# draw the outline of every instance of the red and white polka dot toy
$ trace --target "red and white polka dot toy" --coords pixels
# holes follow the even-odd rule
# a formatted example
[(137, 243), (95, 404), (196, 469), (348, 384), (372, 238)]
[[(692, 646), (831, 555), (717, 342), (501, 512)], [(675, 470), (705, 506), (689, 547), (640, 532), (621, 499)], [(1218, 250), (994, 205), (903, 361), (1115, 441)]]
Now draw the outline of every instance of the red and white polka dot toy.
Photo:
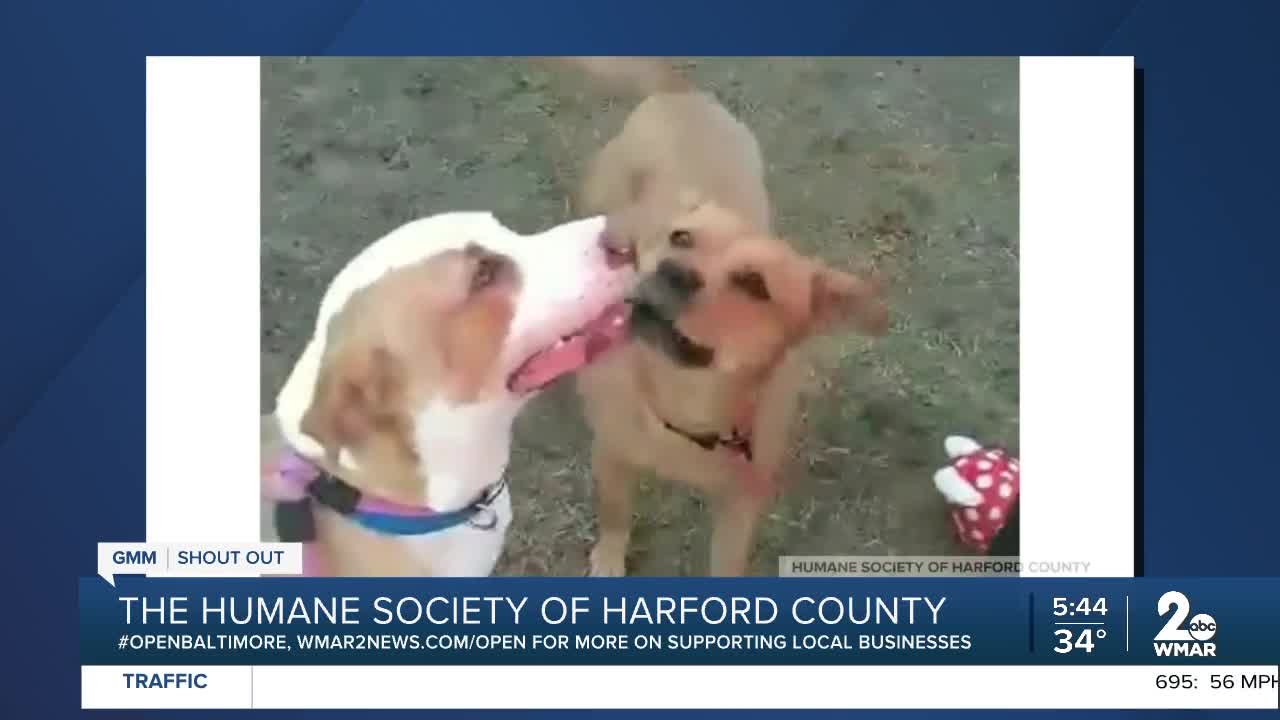
[(982, 552), (988, 551), (992, 540), (1004, 527), (1017, 500), (1020, 486), (1020, 472), (1018, 460), (1010, 457), (1004, 450), (984, 447), (970, 438), (959, 436), (945, 438), (944, 447), (951, 460), (949, 465), (937, 471), (934, 476), (935, 485), (951, 506), (951, 517), (958, 540)]

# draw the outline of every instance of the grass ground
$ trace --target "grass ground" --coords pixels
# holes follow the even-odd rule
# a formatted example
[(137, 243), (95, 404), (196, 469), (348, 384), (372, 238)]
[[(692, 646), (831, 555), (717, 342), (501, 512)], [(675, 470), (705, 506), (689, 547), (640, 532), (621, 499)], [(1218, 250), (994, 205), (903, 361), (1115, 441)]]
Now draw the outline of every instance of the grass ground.
[[(1018, 448), (1018, 79), (1015, 59), (714, 59), (690, 61), (686, 68), (756, 132), (762, 145), (779, 229), (797, 245), (836, 264), (877, 267), (891, 282), (894, 324), (890, 336), (872, 343), (849, 335), (823, 342), (793, 462), (794, 483), (761, 528), (753, 568), (759, 574), (776, 574), (779, 554), (929, 555), (954, 553), (941, 499), (931, 485), (946, 434), (965, 433), (989, 443)], [(516, 229), (530, 231), (569, 219), (569, 198), (587, 157), (617, 129), (632, 103), (589, 91), (579, 79), (546, 73), (516, 59), (321, 59), (283, 58), (264, 61), (262, 83), (262, 410), (266, 412), (311, 329), (320, 295), (337, 270), (364, 245), (409, 219), (444, 210), (487, 209)], [(516, 517), (499, 573), (581, 575), (594, 531), (585, 428), (570, 386), (559, 386), (536, 400), (519, 423), (510, 467)], [(705, 572), (709, 524), (701, 499), (665, 484), (648, 481), (639, 498), (630, 569), (633, 574), (679, 575)]]

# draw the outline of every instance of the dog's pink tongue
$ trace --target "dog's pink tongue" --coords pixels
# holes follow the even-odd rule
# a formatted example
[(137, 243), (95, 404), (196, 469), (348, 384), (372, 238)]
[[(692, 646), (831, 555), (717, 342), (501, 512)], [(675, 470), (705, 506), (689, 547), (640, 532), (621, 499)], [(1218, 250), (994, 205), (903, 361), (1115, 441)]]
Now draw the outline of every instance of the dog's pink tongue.
[(530, 359), (520, 370), (510, 386), (514, 392), (529, 392), (545, 386), (561, 376), (573, 372), (587, 363), (587, 348), (588, 342), (586, 337), (578, 335), (552, 348), (542, 352)]
[(510, 389), (515, 392), (528, 392), (542, 388), (562, 376), (576, 371), (593, 361), (600, 355), (625, 340), (627, 332), (626, 321), (629, 309), (626, 305), (620, 304), (610, 307), (576, 334), (564, 341), (530, 358), (511, 380)]

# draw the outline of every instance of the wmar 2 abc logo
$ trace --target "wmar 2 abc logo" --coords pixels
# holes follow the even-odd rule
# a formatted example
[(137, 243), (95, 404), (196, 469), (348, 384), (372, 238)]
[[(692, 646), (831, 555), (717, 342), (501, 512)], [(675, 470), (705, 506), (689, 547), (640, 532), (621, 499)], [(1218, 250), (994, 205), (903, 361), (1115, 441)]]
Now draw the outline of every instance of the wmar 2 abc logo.
[(1169, 615), (1168, 620), (1154, 638), (1154, 650), (1156, 655), (1162, 657), (1216, 657), (1216, 644), (1210, 641), (1216, 636), (1218, 627), (1215, 619), (1207, 613), (1196, 614), (1184, 628), (1184, 624), (1191, 612), (1191, 604), (1186, 595), (1177, 591), (1169, 591), (1162, 595), (1157, 603), (1158, 614), (1163, 617)]

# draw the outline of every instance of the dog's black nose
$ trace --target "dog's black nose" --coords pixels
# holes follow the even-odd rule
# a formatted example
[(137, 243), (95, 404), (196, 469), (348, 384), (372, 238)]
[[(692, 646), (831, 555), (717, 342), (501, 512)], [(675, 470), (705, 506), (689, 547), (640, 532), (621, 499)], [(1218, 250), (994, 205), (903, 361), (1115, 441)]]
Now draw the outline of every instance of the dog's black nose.
[(703, 286), (703, 282), (697, 271), (683, 266), (671, 259), (664, 259), (659, 263), (656, 273), (659, 279), (680, 297), (686, 298), (694, 294)]

